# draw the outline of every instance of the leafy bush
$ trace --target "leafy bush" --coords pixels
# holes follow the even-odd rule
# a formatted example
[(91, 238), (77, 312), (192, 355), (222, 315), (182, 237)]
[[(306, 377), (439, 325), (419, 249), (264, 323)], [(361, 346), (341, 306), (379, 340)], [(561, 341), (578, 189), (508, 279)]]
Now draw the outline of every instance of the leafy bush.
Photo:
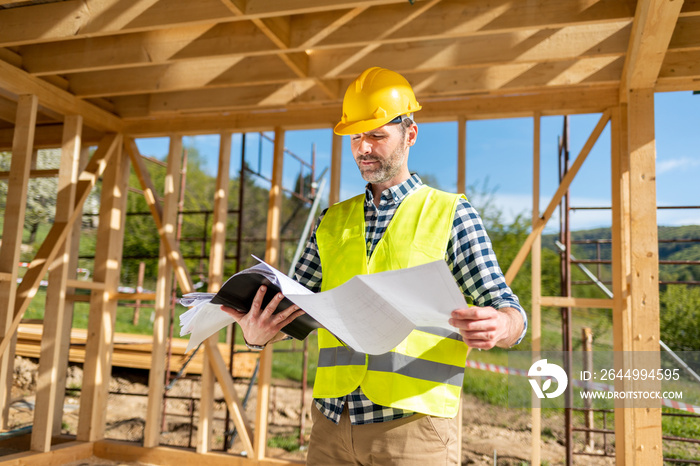
[(700, 351), (700, 341), (698, 337), (700, 333), (700, 288), (682, 285), (670, 285), (660, 294), (660, 316), (661, 338), (673, 351)]

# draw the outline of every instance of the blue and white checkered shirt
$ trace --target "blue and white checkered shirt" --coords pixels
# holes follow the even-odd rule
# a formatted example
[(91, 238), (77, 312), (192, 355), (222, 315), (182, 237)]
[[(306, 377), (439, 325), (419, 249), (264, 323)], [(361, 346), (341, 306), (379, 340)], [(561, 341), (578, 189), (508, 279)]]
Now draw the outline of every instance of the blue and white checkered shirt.
[[(520, 310), (527, 329), (527, 317), (518, 300), (506, 283), (479, 215), (467, 200), (461, 199), (457, 206), (450, 239), (447, 248), (445, 258), (460, 289), (476, 306), (490, 306), (496, 309), (510, 307)], [(382, 192), (379, 206), (375, 207), (370, 184), (366, 186), (365, 212), (366, 238), (369, 258), (382, 237), (401, 202), (411, 193), (421, 187), (423, 183), (414, 173), (409, 179)], [(414, 414), (413, 412), (377, 405), (370, 401), (359, 388), (342, 398), (315, 399), (316, 406), (327, 418), (337, 424), (344, 407), (347, 402), (351, 423), (355, 425), (389, 421)], [(316, 230), (325, 212), (321, 215), (303, 254), (296, 266), (294, 278), (314, 292), (321, 291), (322, 271), (316, 239)], [(524, 337), (525, 329), (518, 341)]]

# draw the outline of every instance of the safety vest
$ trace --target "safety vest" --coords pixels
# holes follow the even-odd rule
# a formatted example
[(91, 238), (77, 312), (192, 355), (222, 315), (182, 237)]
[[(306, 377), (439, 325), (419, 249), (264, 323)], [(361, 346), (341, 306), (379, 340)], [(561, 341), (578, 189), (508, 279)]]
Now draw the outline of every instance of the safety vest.
[[(459, 333), (437, 328), (423, 328), (419, 327), (390, 352), (380, 355), (370, 355), (357, 352), (340, 342), (328, 331), (321, 329), (318, 335), (320, 352), (313, 394), (314, 398), (337, 398), (348, 394), (359, 386), (367, 397), (376, 404), (442, 417), (454, 417), (457, 413), (462, 387), (467, 349)], [(370, 258), (367, 257), (368, 246), (365, 242), (364, 194), (333, 206), (327, 211), (316, 232), (322, 272), (322, 292), (340, 285), (356, 275), (406, 268), (444, 259), (456, 209), (460, 195), (446, 193), (424, 186), (403, 200)]]

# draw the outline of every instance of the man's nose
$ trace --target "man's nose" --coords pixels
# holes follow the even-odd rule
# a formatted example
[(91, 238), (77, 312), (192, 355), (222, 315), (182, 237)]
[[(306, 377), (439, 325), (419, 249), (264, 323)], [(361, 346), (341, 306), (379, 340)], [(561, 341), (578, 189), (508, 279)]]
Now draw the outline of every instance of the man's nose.
[(358, 153), (362, 155), (367, 155), (371, 153), (372, 153), (372, 146), (370, 142), (366, 138), (362, 137), (359, 142), (358, 149)]

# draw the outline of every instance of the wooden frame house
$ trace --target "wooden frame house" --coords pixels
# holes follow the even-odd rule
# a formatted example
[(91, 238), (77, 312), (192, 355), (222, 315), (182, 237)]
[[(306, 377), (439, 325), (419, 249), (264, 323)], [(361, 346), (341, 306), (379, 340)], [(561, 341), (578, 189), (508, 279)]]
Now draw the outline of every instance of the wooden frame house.
[[(532, 333), (534, 350), (540, 342), (539, 308), (544, 305), (610, 308), (613, 314), (615, 351), (659, 351), (658, 259), (655, 180), (654, 93), (700, 89), (700, 0), (691, 0), (289, 0), (0, 0), (0, 150), (13, 152), (10, 170), (2, 174), (8, 184), (0, 257), (0, 404), (6, 414), (13, 366), (13, 336), (41, 280), (49, 273), (50, 312), (46, 312), (36, 406), (38, 412), (28, 452), (0, 459), (9, 464), (58, 464), (91, 456), (165, 464), (199, 462), (202, 454), (210, 464), (282, 464), (265, 456), (271, 354), (266, 349), (262, 359), (255, 430), (246, 419), (214, 341), (208, 341), (197, 454), (158, 447), (164, 368), (155, 362), (151, 369), (149, 405), (143, 447), (104, 441), (104, 422), (122, 241), (127, 181), (131, 168), (138, 174), (161, 236), (153, 362), (162, 360), (165, 342), (167, 288), (173, 271), (182, 293), (193, 288), (172, 232), (177, 212), (176, 188), (183, 134), (221, 134), (221, 152), (211, 256), (210, 284), (221, 284), (222, 219), (225, 214), (231, 134), (249, 131), (275, 131), (275, 159), (269, 205), (266, 261), (278, 262), (282, 165), (285, 129), (330, 128), (338, 120), (344, 89), (365, 67), (378, 65), (403, 73), (411, 82), (423, 107), (419, 121), (459, 121), (458, 189), (465, 189), (466, 120), (517, 117), (533, 118), (533, 230), (506, 275), (511, 281), (527, 256), (532, 254)], [(586, 300), (540, 295), (540, 235), (601, 131), (611, 124), (614, 299)], [(52, 438), (60, 424), (63, 390), (60, 369), (66, 366), (66, 296), (76, 284), (68, 271), (75, 266), (75, 226), (85, 198), (100, 177), (103, 182), (96, 263), (91, 285), (89, 335), (77, 441), (52, 446)], [(601, 119), (548, 206), (539, 206), (540, 120), (542, 116), (600, 112)], [(17, 279), (28, 179), (43, 176), (58, 176), (57, 214), (51, 230), (18, 286)], [(615, 418), (617, 464), (662, 464), (661, 409), (619, 409)], [(249, 456), (240, 457), (209, 453), (208, 427), (215, 380), (220, 383)], [(154, 136), (171, 137), (165, 198), (158, 201), (133, 139)], [(49, 173), (32, 167), (32, 153), (39, 148), (62, 148), (61, 167)], [(330, 201), (339, 200), (341, 139), (334, 135)], [(533, 436), (533, 463), (539, 464), (539, 437)], [(539, 411), (533, 408), (533, 432), (539, 432)], [(88, 161), (83, 147), (98, 145)]]

